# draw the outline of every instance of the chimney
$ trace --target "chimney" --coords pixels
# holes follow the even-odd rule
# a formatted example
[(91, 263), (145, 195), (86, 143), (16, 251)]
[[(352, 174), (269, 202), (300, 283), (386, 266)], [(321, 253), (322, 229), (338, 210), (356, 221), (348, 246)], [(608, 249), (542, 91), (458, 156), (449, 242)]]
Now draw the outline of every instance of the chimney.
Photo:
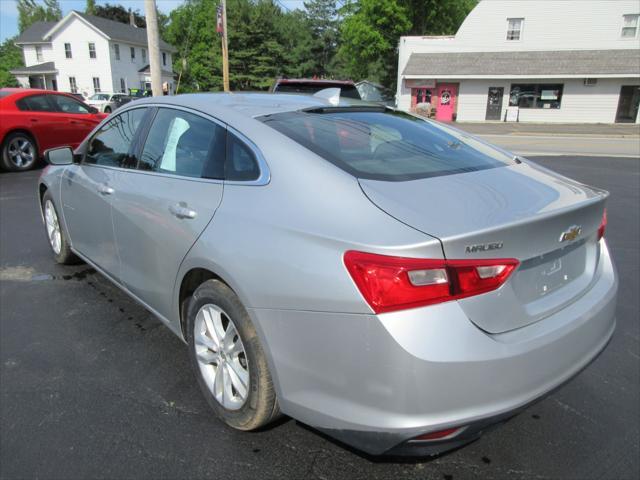
[(129, 21), (130, 25), (137, 28), (137, 26), (135, 22), (135, 18), (134, 14), (130, 8), (129, 11)]

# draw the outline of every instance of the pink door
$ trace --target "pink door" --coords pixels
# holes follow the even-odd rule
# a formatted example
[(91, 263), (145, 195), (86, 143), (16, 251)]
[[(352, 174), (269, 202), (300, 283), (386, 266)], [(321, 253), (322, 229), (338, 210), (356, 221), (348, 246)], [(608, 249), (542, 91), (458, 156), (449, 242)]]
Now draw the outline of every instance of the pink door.
[(455, 103), (457, 99), (457, 85), (453, 84), (438, 84), (437, 87), (438, 102), (437, 100), (436, 120), (448, 122), (452, 121), (455, 110)]

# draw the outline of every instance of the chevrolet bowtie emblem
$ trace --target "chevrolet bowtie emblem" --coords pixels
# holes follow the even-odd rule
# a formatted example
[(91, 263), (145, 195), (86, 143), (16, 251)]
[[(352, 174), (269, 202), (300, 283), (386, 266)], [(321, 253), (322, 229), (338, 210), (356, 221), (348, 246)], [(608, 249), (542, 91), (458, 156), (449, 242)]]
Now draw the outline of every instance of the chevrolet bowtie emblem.
[(581, 226), (573, 225), (575, 226), (572, 226), (567, 230), (563, 232), (562, 233), (559, 239), (560, 242), (572, 241), (576, 239), (581, 233), (582, 231)]

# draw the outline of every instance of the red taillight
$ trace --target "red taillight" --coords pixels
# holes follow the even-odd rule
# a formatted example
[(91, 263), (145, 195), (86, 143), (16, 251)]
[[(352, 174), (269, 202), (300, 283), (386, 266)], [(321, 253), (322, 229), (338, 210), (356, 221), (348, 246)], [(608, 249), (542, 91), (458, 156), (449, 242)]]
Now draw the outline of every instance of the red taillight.
[(514, 259), (476, 260), (465, 260), (423, 259), (388, 256), (348, 250), (344, 256), (345, 265), (361, 293), (375, 313), (381, 313), (440, 303), (488, 292), (499, 288), (520, 263)]
[(607, 225), (608, 220), (607, 219), (607, 212), (606, 207), (603, 212), (601, 223), (598, 229), (598, 241), (604, 237)]
[(466, 427), (456, 427), (443, 430), (429, 433), (421, 435), (412, 439), (411, 441), (431, 441), (454, 437), (455, 436), (462, 431)]

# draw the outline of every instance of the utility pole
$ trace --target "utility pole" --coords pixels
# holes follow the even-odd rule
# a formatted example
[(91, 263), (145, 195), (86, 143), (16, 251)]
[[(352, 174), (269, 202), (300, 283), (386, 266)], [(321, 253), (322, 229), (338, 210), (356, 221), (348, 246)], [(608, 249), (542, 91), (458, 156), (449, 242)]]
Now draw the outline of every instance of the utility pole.
[(226, 0), (221, 0), (221, 4), (218, 11), (217, 28), (218, 33), (221, 35), (222, 49), (223, 73), (223, 88), (225, 92), (230, 92), (229, 81), (229, 70), (228, 51), (227, 28)]
[(152, 92), (153, 96), (163, 96), (161, 75), (159, 38), (159, 34), (157, 18), (157, 13), (155, 0), (145, 0), (146, 27), (149, 51), (150, 69)]

